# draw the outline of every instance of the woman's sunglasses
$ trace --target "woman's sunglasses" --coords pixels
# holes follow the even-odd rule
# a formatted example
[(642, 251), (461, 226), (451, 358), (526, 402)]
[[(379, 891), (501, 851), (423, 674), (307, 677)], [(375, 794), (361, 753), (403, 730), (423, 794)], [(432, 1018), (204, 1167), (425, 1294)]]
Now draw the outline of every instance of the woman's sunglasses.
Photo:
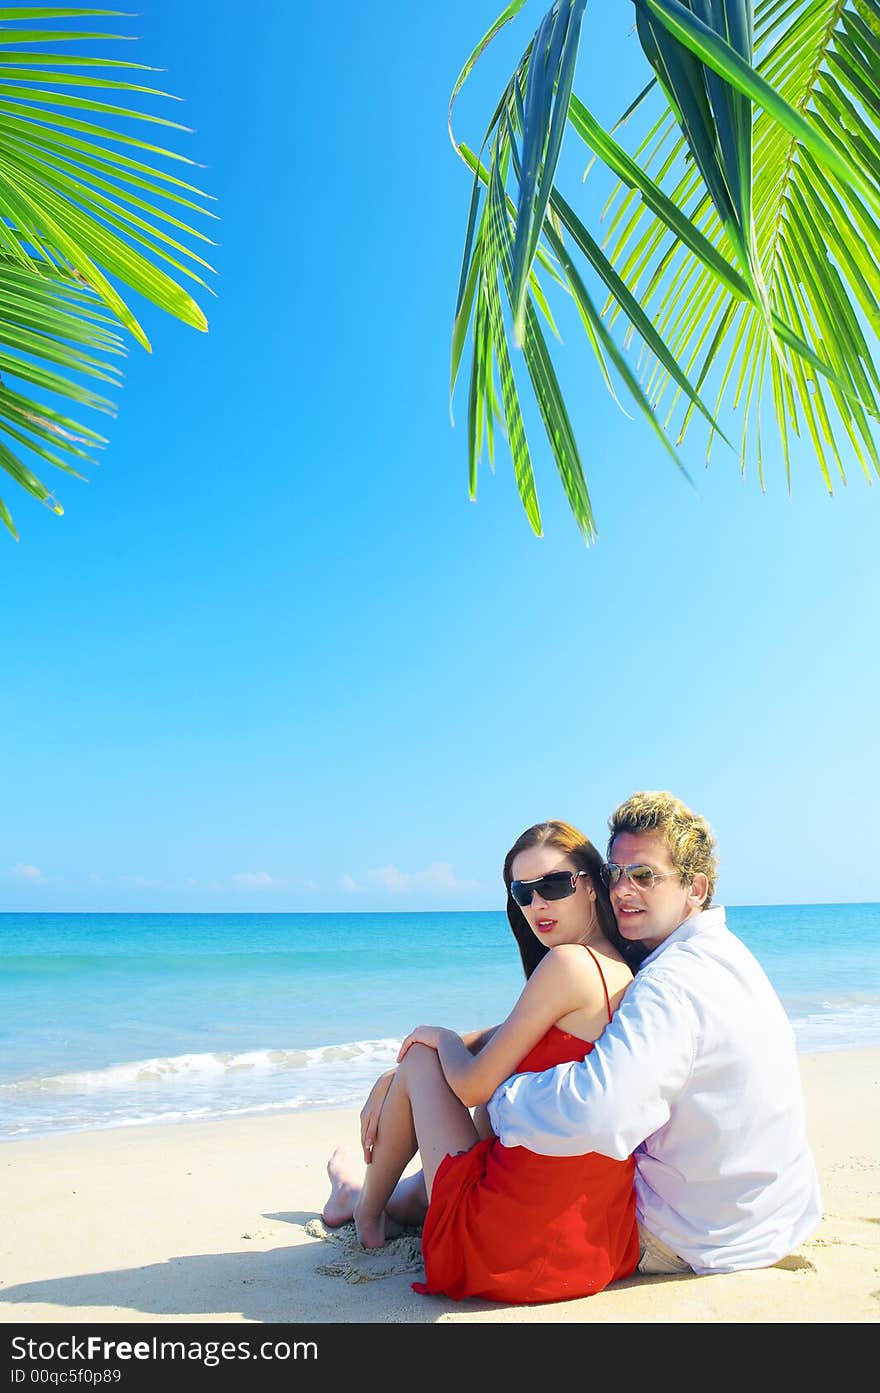
[(510, 895), (518, 906), (525, 907), (531, 904), (533, 896), (536, 892), (542, 899), (549, 901), (560, 900), (569, 897), (575, 893), (578, 878), (588, 874), (584, 871), (571, 872), (566, 870), (549, 873), (533, 880), (513, 880), (509, 888)]
[(621, 877), (625, 876), (627, 880), (639, 890), (648, 891), (653, 888), (655, 881), (671, 877), (676, 873), (657, 873), (652, 867), (642, 864), (633, 864), (625, 866), (616, 863), (610, 862), (602, 867), (601, 875), (604, 883), (609, 888), (617, 884)]

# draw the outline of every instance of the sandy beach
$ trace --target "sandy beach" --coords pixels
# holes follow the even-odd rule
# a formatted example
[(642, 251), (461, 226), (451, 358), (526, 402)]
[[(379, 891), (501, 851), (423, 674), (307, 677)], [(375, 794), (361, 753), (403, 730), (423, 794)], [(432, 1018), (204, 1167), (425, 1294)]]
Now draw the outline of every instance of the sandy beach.
[(75, 1134), (4, 1144), (0, 1150), (0, 1324), (143, 1322), (342, 1323), (545, 1322), (871, 1323), (880, 1318), (880, 1049), (801, 1057), (810, 1138), (821, 1177), (824, 1215), (818, 1230), (783, 1267), (714, 1277), (631, 1278), (591, 1298), (545, 1306), (506, 1306), (419, 1296), (410, 1287), (421, 1271), (418, 1235), (404, 1235), (379, 1253), (365, 1254), (354, 1241), (352, 1225), (330, 1232), (318, 1218), (327, 1193), (326, 1159), (336, 1142), (358, 1143), (356, 1111), (325, 1111)]

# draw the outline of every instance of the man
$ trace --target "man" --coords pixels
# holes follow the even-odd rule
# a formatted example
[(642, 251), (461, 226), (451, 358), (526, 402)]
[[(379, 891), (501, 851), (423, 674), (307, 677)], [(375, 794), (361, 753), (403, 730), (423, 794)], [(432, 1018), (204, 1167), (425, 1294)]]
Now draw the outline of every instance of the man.
[(792, 1027), (773, 988), (753, 955), (726, 927), (723, 907), (710, 907), (717, 872), (711, 826), (668, 792), (635, 794), (611, 815), (605, 876), (620, 934), (650, 950), (614, 1017), (583, 1062), (514, 1077), (498, 1088), (488, 1107), (493, 1128), (503, 1143), (554, 1156), (596, 1151), (619, 1159), (635, 1153), (641, 1273), (712, 1273), (771, 1266), (793, 1251), (815, 1228), (821, 1217), (818, 1181), (805, 1133), (800, 1077)]

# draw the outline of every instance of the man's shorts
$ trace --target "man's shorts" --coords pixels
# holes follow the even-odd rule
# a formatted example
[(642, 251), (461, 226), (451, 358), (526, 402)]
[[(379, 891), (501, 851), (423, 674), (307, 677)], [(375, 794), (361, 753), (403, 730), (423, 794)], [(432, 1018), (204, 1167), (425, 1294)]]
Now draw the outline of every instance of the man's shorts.
[(636, 1270), (643, 1275), (665, 1275), (689, 1273), (694, 1270), (664, 1242), (650, 1233), (642, 1224), (638, 1222), (638, 1228), (640, 1247), (640, 1259)]

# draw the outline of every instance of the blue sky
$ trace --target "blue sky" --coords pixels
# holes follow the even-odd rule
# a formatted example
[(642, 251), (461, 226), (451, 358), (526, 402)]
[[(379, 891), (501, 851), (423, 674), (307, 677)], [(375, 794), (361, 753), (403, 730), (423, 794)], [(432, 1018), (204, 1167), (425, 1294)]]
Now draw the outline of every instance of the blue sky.
[[(501, 4), (453, 0), (439, 10), (411, 4), (249, 7), (247, 21), (226, 2), (147, 0), (124, 31), (139, 34), (135, 58), (158, 66), (195, 133), (174, 143), (196, 160), (219, 213), (207, 336), (145, 310), (153, 355), (131, 346), (109, 446), (87, 484), (55, 479), (66, 516), (59, 519), (4, 485), (22, 540), (0, 542), (7, 620), (2, 689), (6, 795), (0, 806), (0, 910), (347, 910), (499, 908), (503, 853), (524, 827), (550, 816), (572, 820), (603, 846), (608, 812), (635, 788), (670, 788), (713, 821), (721, 855), (720, 898), (732, 904), (880, 900), (875, 828), (878, 791), (877, 525), (880, 494), (852, 463), (849, 485), (830, 498), (806, 449), (796, 457), (791, 497), (773, 444), (767, 445), (767, 487), (718, 449), (707, 471), (698, 429), (682, 451), (697, 487), (687, 486), (643, 422), (628, 419), (606, 391), (580, 334), (568, 334), (561, 358), (599, 526), (599, 543), (583, 547), (539, 431), (531, 432), (545, 537), (530, 533), (503, 450), (494, 474), (483, 464), (476, 505), (468, 502), (464, 391), (453, 430), (448, 411), (449, 337), (470, 186), (446, 135), (446, 102), (461, 64)], [(617, 116), (645, 78), (628, 7), (589, 7), (575, 88), (605, 120)], [(476, 144), (503, 79), (543, 13), (528, 5), (462, 100), (456, 126)]]

